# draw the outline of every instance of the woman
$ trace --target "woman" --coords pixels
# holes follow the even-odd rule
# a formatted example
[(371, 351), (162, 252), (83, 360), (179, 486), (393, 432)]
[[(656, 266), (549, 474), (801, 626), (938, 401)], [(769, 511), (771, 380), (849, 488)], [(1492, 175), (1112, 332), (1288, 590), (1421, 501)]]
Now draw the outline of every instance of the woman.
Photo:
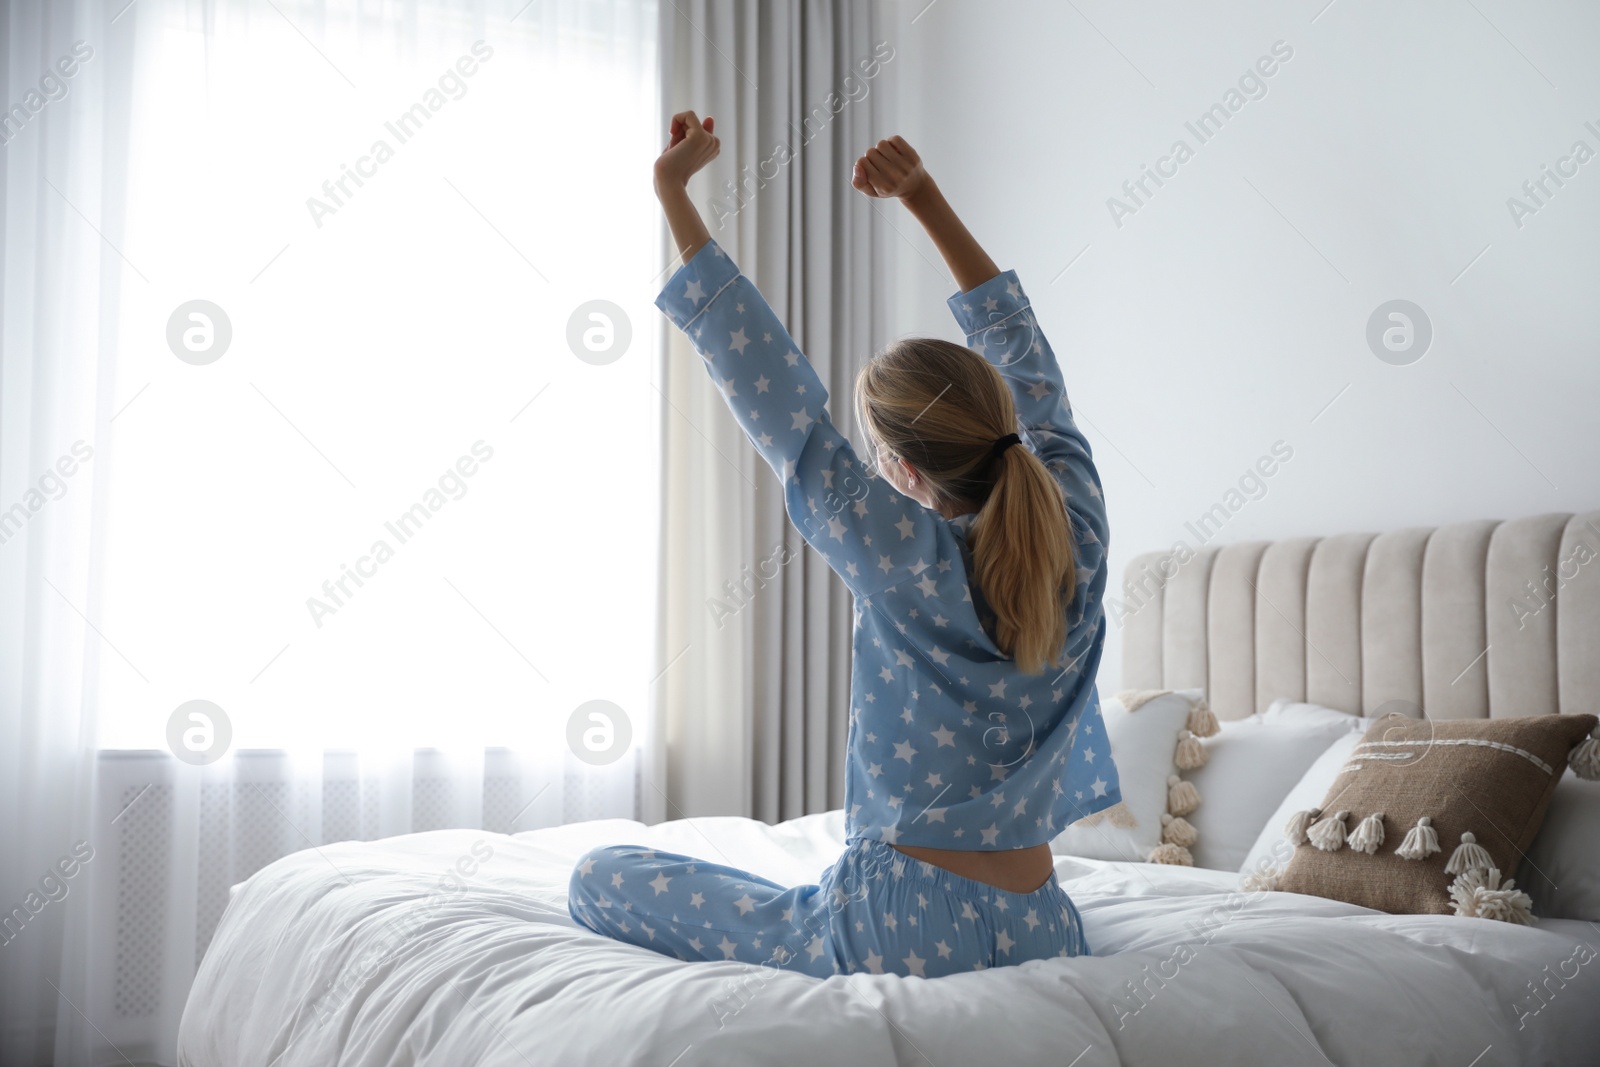
[(1013, 271), (1001, 272), (956, 217), (913, 150), (899, 137), (881, 141), (858, 160), (851, 183), (867, 196), (899, 199), (927, 229), (962, 290), (948, 301), (972, 348), (926, 337), (897, 341), (870, 361), (856, 381), (856, 401), (877, 460), (869, 471), (826, 412), (827, 390), (764, 299), (707, 231), (686, 190), (687, 179), (719, 153), (713, 120), (685, 112), (673, 117), (670, 143), (655, 164), (655, 186), (683, 261), (655, 302), (691, 338), (734, 415), (784, 486), (787, 513), (855, 595), (851, 714), (847, 747), (847, 849), (814, 885), (786, 887), (734, 868), (631, 845), (589, 851), (572, 873), (569, 910), (575, 920), (603, 934), (684, 959), (737, 959), (823, 976), (861, 971), (930, 977), (1088, 951), (1077, 911), (1057, 882), (1048, 841), (1069, 823), (1121, 800), (1093, 683), (1103, 644), (1106, 522), (1099, 478), (1067, 404), (1061, 373)]

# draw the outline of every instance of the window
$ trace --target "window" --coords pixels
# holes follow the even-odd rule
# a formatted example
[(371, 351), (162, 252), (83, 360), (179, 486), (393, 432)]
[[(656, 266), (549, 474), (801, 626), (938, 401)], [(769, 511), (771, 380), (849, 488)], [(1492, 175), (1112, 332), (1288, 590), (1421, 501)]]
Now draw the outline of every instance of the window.
[[(168, 715), (185, 700), (210, 699), (229, 715), (235, 748), (560, 744), (572, 709), (595, 697), (642, 710), (650, 672), (657, 468), (652, 352), (660, 332), (654, 300), (666, 262), (648, 172), (658, 144), (653, 3), (588, 3), (546, 24), (545, 6), (494, 5), (489, 13), (411, 4), (393, 19), (282, 0), (276, 5), (190, 5), (165, 17), (131, 101), (124, 282), (109, 430), (96, 445), (96, 461), (112, 466), (95, 621), (102, 748), (164, 748)], [(621, 320), (573, 315), (595, 299), (620, 306), (631, 325), (631, 344), (614, 363), (581, 360), (568, 343), (570, 323), (599, 343)]]

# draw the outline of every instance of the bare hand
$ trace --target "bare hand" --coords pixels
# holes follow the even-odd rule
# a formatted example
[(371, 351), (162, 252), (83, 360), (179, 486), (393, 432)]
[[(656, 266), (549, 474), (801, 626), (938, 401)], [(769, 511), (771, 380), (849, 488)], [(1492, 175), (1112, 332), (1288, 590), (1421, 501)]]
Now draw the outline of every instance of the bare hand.
[(720, 139), (713, 135), (714, 118), (707, 116), (702, 122), (692, 110), (678, 113), (671, 119), (671, 140), (654, 164), (655, 180), (658, 188), (675, 186), (680, 188), (686, 186), (688, 179), (718, 155), (720, 151)]
[(858, 159), (853, 170), (852, 185), (864, 194), (876, 198), (905, 198), (914, 194), (929, 178), (918, 155), (902, 137), (896, 135), (888, 139), (881, 140)]

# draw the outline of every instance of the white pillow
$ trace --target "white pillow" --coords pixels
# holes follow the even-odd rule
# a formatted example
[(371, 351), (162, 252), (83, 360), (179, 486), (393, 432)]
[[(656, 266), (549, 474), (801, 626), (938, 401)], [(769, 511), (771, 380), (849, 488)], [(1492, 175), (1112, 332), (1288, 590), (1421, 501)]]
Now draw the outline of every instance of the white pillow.
[(1532, 899), (1532, 912), (1536, 917), (1600, 921), (1600, 782), (1581, 780), (1569, 769), (1556, 786), (1545, 820), (1515, 876), (1516, 887), (1525, 891)]
[(1190, 711), (1204, 695), (1200, 688), (1167, 693), (1149, 700), (1130, 713), (1118, 698), (1102, 699), (1101, 711), (1123, 798), (1121, 803), (1070, 825), (1051, 842), (1053, 853), (1105, 860), (1144, 862), (1161, 841), (1162, 827), (1161, 818), (1168, 806), (1168, 777), (1179, 772), (1175, 760), (1179, 732), (1186, 729)]
[(1196, 866), (1228, 871), (1238, 871), (1275, 810), (1322, 753), (1342, 735), (1364, 728), (1365, 719), (1312, 705), (1285, 705), (1245, 719), (1221, 723), (1221, 733), (1204, 741), (1208, 756), (1207, 764), (1189, 774), (1202, 799), (1199, 809), (1187, 818), (1199, 835), (1191, 851)]
[(1284, 827), (1295, 813), (1320, 806), (1345, 763), (1370, 726), (1370, 720), (1362, 719), (1359, 727), (1337, 737), (1310, 766), (1297, 784), (1291, 789), (1268, 819), (1240, 867), (1242, 873), (1249, 874), (1264, 866), (1284, 866), (1294, 851), (1284, 838)]
[(1258, 717), (1264, 721), (1272, 723), (1290, 722), (1304, 724), (1314, 722), (1348, 722), (1356, 717), (1343, 711), (1316, 704), (1292, 701), (1287, 698), (1277, 698)]

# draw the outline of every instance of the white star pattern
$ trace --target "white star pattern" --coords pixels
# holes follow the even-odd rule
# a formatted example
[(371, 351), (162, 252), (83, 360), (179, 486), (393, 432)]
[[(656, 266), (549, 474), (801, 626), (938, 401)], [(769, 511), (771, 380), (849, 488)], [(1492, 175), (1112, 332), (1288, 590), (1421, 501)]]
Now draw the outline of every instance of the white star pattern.
[[(994, 656), (993, 612), (974, 583), (968, 535), (974, 513), (948, 519), (901, 493), (863, 460), (829, 417), (831, 394), (760, 292), (714, 239), (674, 272), (655, 303), (693, 341), (730, 412), (780, 481), (795, 526), (854, 595), (845, 804), (847, 832), (930, 847), (1022, 848), (1048, 841), (1055, 829), (1121, 800), (1114, 756), (1104, 744), (1076, 746), (1077, 734), (1098, 736), (1101, 722), (1094, 684), (1082, 668), (1096, 659), (1105, 628), (1107, 526), (1102, 488), (1085, 440), (1074, 422), (1061, 369), (1014, 271), (1006, 271), (947, 303), (972, 348), (1002, 370), (1026, 445), (1061, 485), (1078, 548), (1077, 595), (1068, 610), (1067, 667), (1024, 676), (1008, 656)], [(663, 901), (676, 898), (676, 883), (659, 893)], [(702, 903), (708, 912), (717, 899), (706, 893)], [(787, 949), (803, 960), (802, 941)], [(1023, 329), (993, 329), (1010, 321)], [(1014, 722), (991, 718), (1004, 710)]]

